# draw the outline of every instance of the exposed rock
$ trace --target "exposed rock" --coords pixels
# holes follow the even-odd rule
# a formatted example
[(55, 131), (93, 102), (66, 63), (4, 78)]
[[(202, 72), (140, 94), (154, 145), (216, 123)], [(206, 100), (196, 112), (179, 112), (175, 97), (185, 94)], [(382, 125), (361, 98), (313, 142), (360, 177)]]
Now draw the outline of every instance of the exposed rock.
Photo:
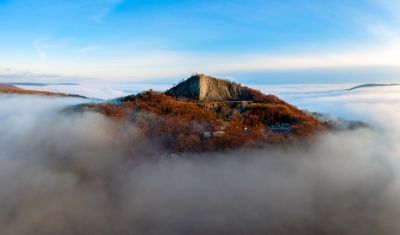
[(180, 83), (167, 91), (166, 90), (166, 94), (178, 98), (185, 98), (194, 100), (205, 101), (232, 101), (251, 100), (255, 100), (249, 88), (247, 88), (232, 82), (203, 75), (204, 74), (197, 74), (192, 76), (186, 80)]

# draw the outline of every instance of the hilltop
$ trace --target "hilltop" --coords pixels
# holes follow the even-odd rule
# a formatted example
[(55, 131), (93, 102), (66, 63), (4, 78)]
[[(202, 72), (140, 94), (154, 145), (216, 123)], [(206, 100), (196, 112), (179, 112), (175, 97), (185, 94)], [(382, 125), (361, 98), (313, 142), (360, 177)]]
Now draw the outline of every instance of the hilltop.
[(112, 119), (119, 121), (133, 123), (146, 138), (153, 139), (158, 143), (163, 152), (181, 152), (227, 151), (232, 149), (261, 147), (267, 144), (277, 144), (302, 140), (326, 130), (327, 126), (308, 114), (272, 95), (266, 95), (256, 90), (228, 81), (196, 74), (165, 92), (145, 91), (141, 93), (120, 98), (106, 103), (81, 105), (78, 110), (85, 111), (98, 112)]
[(178, 98), (186, 98), (192, 100), (205, 101), (209, 102), (216, 101), (254, 101), (263, 102), (262, 98), (268, 98), (260, 92), (250, 88), (242, 86), (231, 81), (219, 79), (201, 74), (196, 74), (181, 82), (177, 85), (166, 91), (165, 94)]

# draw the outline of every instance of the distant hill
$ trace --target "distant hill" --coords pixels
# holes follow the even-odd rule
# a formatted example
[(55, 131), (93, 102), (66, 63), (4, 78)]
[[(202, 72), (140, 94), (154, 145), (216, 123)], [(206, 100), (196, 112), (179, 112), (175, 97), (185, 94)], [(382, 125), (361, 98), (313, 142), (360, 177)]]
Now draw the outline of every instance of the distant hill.
[(21, 86), (48, 86), (52, 85), (65, 86), (73, 86), (80, 85), (77, 83), (68, 83), (70, 82), (62, 83), (45, 83), (29, 82), (16, 82), (14, 83), (9, 83), (10, 85)]
[(78, 95), (61, 93), (52, 92), (44, 91), (29, 90), (16, 87), (16, 86), (8, 84), (0, 84), (0, 93), (7, 94), (29, 95), (41, 95), (48, 96), (67, 97), (86, 98), (88, 97), (86, 97)]
[(8, 84), (4, 84), (0, 83), (0, 89), (20, 89), (16, 87), (16, 86)]
[(400, 86), (400, 84), (393, 83), (391, 84), (374, 84), (370, 83), (372, 84), (364, 84), (352, 87), (353, 88), (346, 89), (349, 91), (359, 89), (366, 88), (377, 87), (381, 87), (396, 86)]

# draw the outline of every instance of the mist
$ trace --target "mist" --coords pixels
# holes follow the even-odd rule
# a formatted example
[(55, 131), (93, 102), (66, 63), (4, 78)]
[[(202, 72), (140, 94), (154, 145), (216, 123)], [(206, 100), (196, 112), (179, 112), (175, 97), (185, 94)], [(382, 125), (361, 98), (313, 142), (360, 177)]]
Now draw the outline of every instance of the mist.
[[(377, 101), (368, 105), (359, 97), (346, 99), (346, 109), (371, 121), (378, 128), (326, 133), (311, 140), (309, 144), (251, 150), (240, 150), (227, 153), (199, 154), (185, 154), (181, 156), (170, 156), (157, 152), (157, 143), (144, 139), (134, 125), (126, 123), (116, 123), (96, 113), (71, 113), (63, 111), (67, 106), (87, 102), (81, 99), (27, 96), (0, 95), (0, 232), (5, 235), (132, 234), (320, 234), (396, 234), (400, 232), (400, 226), (397, 219), (400, 214), (400, 150), (398, 130), (400, 125), (396, 122), (400, 116), (400, 110), (395, 102)], [(342, 96), (331, 99), (343, 100)]]

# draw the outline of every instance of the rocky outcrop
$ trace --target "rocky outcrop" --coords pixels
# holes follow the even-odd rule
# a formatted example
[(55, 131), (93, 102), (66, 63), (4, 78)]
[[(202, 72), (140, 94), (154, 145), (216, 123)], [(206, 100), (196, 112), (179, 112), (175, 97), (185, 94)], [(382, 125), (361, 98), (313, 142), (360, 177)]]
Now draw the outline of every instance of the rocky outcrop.
[(167, 91), (166, 90), (166, 94), (178, 98), (184, 98), (202, 101), (231, 101), (254, 100), (250, 90), (235, 83), (229, 81), (206, 76), (202, 74), (197, 74), (192, 76), (186, 80), (180, 83)]

